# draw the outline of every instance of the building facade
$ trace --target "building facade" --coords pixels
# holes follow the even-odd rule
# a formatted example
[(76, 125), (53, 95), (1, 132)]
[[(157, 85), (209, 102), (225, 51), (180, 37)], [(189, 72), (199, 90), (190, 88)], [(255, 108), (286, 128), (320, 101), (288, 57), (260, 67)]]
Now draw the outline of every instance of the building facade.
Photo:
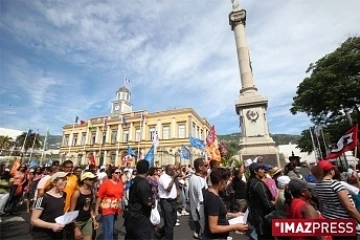
[[(189, 137), (192, 136), (204, 140), (212, 127), (205, 118), (201, 118), (192, 108), (175, 109), (157, 112), (149, 112), (145, 110), (133, 111), (130, 101), (131, 93), (126, 87), (122, 87), (116, 93), (116, 98), (112, 103), (111, 115), (92, 118), (85, 124), (67, 125), (63, 127), (63, 136), (62, 145), (60, 151), (66, 159), (72, 160), (75, 164), (80, 165), (88, 164), (89, 159), (93, 154), (98, 166), (109, 164), (117, 166), (135, 165), (135, 158), (128, 162), (126, 160), (128, 146), (130, 146), (139, 157), (144, 156), (152, 146), (153, 140), (153, 136), (157, 133), (160, 140), (159, 145), (155, 152), (154, 166), (159, 167), (176, 162), (180, 162), (187, 165), (192, 164), (192, 160), (205, 154), (200, 150), (190, 147)], [(185, 146), (191, 152), (191, 159), (181, 159), (179, 152), (180, 146)]]

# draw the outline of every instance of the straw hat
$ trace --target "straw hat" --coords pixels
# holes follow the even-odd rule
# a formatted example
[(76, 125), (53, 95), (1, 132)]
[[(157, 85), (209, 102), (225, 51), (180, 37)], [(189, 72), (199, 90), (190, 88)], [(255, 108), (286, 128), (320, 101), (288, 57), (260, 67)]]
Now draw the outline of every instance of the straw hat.
[(284, 169), (281, 168), (275, 167), (271, 169), (267, 172), (271, 175), (272, 176), (273, 176), (279, 173)]

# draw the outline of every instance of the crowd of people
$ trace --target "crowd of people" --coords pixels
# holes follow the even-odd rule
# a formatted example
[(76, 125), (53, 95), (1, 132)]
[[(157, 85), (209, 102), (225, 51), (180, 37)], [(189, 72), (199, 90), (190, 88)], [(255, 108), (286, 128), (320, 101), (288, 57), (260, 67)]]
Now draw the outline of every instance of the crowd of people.
[[(160, 168), (151, 167), (147, 161), (143, 160), (138, 161), (135, 167), (122, 168), (110, 166), (103, 166), (98, 169), (89, 166), (85, 169), (75, 166), (69, 159), (61, 163), (55, 161), (51, 167), (37, 167), (30, 169), (24, 164), (14, 171), (2, 166), (0, 184), (0, 214), (14, 214), (22, 202), (26, 207), (26, 212), (31, 214), (31, 234), (34, 239), (81, 239), (88, 240), (95, 239), (97, 229), (101, 226), (104, 240), (113, 240), (115, 233), (114, 224), (119, 217), (123, 217), (126, 230), (125, 239), (174, 239), (174, 229), (180, 225), (179, 217), (189, 215), (196, 225), (192, 238), (205, 240), (212, 239), (232, 239), (228, 235), (232, 232), (246, 235), (255, 240), (268, 239), (275, 239), (271, 233), (271, 220), (278, 218), (307, 219), (325, 218), (330, 219), (353, 218), (360, 224), (360, 200), (359, 193), (360, 183), (358, 173), (351, 168), (341, 173), (336, 166), (327, 160), (320, 161), (315, 166), (309, 167), (310, 173), (304, 177), (300, 175), (294, 163), (290, 163), (283, 169), (263, 163), (260, 158), (247, 166), (243, 165), (229, 169), (220, 167), (216, 160), (194, 159), (193, 166), (182, 166), (178, 163)], [(78, 211), (78, 215), (72, 223), (65, 225), (56, 223), (55, 219), (70, 211)], [(229, 224), (229, 219), (245, 215), (248, 209), (248, 221), (243, 223)], [(356, 237), (337, 237), (327, 236), (326, 239), (356, 239)], [(291, 238), (296, 240), (309, 239), (324, 239), (316, 236), (309, 238)], [(155, 213), (161, 213), (161, 224)], [(360, 235), (360, 226), (356, 232)]]

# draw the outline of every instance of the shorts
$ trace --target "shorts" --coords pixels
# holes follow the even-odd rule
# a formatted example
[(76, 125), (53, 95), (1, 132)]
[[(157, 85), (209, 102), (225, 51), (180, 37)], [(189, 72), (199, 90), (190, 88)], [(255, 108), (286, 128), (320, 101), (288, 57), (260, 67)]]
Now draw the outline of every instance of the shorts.
[(76, 226), (81, 230), (83, 237), (92, 236), (93, 232), (93, 228), (91, 219), (90, 219), (86, 221), (75, 221)]

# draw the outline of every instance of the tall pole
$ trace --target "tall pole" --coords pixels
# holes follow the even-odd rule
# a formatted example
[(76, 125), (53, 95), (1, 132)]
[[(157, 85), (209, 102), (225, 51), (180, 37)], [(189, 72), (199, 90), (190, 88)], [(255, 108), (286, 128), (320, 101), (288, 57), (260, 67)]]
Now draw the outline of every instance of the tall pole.
[(330, 151), (327, 144), (325, 137), (324, 132), (322, 127), (320, 127), (320, 133), (322, 137), (324, 146), (325, 148), (326, 154), (329, 154), (330, 152)]
[(317, 148), (314, 141), (314, 138), (311, 126), (309, 129), (312, 143), (314, 152), (315, 153), (316, 161), (318, 161), (318, 156), (316, 148), (317, 150)]
[(42, 153), (40, 161), (40, 166), (42, 166), (42, 163), (45, 151), (48, 138), (49, 132), (49, 127), (47, 127), (45, 138), (44, 142), (43, 147)]
[(34, 138), (31, 150), (30, 155), (30, 159), (29, 159), (31, 162), (32, 158), (33, 152), (37, 138), (39, 134), (39, 130), (38, 129)]
[(22, 164), (22, 160), (24, 156), (24, 152), (25, 146), (28, 136), (31, 131), (31, 129), (28, 129), (28, 130), (25, 137), (21, 150), (21, 157), (20, 161)]
[(139, 157), (140, 159), (140, 145), (142, 134), (142, 125), (144, 120), (143, 119), (143, 112), (141, 112), (140, 125), (140, 130), (138, 144), (137, 154), (137, 158), (136, 158), (137, 160), (136, 163), (139, 159), (140, 161)]
[[(315, 132), (315, 134), (316, 138), (319, 151), (319, 154), (321, 158), (322, 160), (323, 158), (320, 142), (318, 136), (319, 135)], [(315, 126), (314, 129), (315, 130)]]
[[(72, 127), (71, 133), (69, 137), (69, 141), (70, 141), (70, 137), (74, 136), (73, 135), (74, 130), (76, 122), (77, 122), (78, 117), (76, 116), (75, 116)], [(72, 142), (69, 143), (68, 154), (68, 158), (70, 158), (70, 153), (72, 145)], [(71, 140), (73, 141), (72, 137)]]

